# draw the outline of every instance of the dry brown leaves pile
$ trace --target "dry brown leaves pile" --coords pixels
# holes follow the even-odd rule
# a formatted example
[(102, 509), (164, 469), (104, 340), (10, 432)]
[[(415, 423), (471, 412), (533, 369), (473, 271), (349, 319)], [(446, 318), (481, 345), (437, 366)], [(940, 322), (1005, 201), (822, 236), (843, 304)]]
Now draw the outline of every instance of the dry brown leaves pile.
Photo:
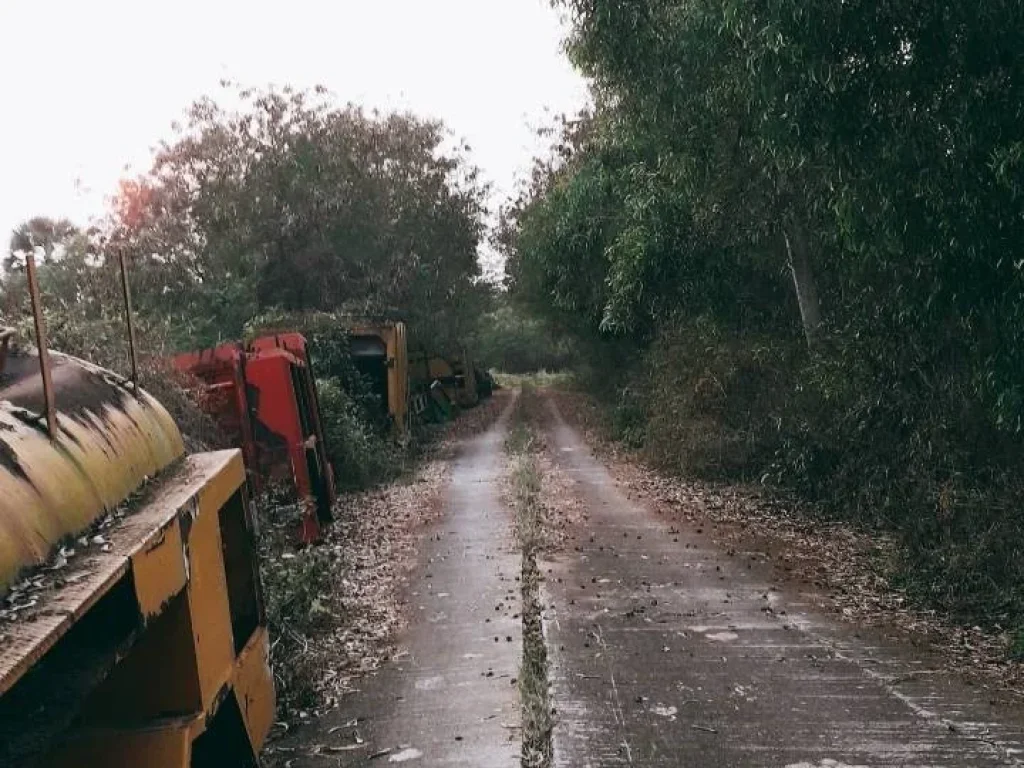
[(540, 502), (545, 511), (544, 552), (555, 552), (564, 549), (573, 529), (586, 524), (589, 516), (583, 503), (576, 492), (576, 484), (553, 459), (549, 446), (545, 442), (537, 456), (541, 480)]
[(448, 469), (442, 461), (431, 461), (420, 467), (413, 478), (383, 488), (345, 496), (338, 503), (336, 520), (327, 530), (323, 546), (331, 549), (335, 557), (333, 600), (338, 607), (336, 626), (317, 643), (317, 652), (326, 658), (326, 672), (320, 688), (327, 708), (333, 708), (344, 694), (352, 691), (355, 678), (377, 669), (390, 658), (394, 650), (391, 639), (401, 624), (399, 585), (403, 576), (415, 561), (415, 531), (437, 519), (441, 510), (441, 496)]
[(702, 482), (663, 476), (611, 445), (600, 432), (596, 403), (582, 394), (560, 392), (554, 395), (560, 411), (586, 435), (588, 441), (607, 461), (617, 479), (666, 518), (715, 527), (710, 531), (729, 551), (758, 551), (766, 561), (775, 563), (788, 581), (815, 587), (811, 593), (823, 609), (853, 624), (897, 630), (908, 640), (936, 652), (949, 667), (1015, 698), (1024, 698), (1024, 664), (1007, 660), (1010, 636), (958, 625), (948, 617), (915, 607), (890, 581), (899, 552), (895, 542), (877, 533), (863, 533), (850, 526), (817, 518), (795, 501), (754, 488)]

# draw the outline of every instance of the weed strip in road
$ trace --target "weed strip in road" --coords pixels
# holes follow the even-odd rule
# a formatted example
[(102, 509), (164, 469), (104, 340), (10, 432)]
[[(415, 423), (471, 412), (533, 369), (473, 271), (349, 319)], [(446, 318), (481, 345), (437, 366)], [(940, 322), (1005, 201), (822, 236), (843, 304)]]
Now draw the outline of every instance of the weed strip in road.
[[(540, 575), (537, 564), (537, 554), (543, 543), (544, 507), (540, 499), (542, 480), (537, 439), (526, 419), (524, 408), (517, 404), (511, 432), (506, 444), (510, 467), (509, 480), (512, 500), (516, 516), (515, 522), (518, 541), (522, 550), (523, 658), (519, 679), (522, 714), (522, 765), (526, 768), (547, 768), (551, 765), (552, 751), (551, 739), (553, 722), (548, 683), (547, 656), (543, 627), (540, 597)], [(525, 391), (522, 401), (530, 396)]]

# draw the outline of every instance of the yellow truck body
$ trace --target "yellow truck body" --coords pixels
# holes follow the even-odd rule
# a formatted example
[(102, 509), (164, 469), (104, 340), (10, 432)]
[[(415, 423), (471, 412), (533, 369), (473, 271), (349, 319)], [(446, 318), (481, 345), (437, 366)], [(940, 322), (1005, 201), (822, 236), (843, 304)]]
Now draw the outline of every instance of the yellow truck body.
[(350, 339), (352, 355), (359, 369), (373, 381), (387, 409), (395, 434), (400, 437), (407, 435), (409, 428), (409, 361), (407, 333), (405, 323), (398, 321), (355, 323), (347, 329)]
[(181, 436), (169, 415), (155, 399), (116, 375), (79, 360), (51, 353), (57, 432), (44, 427), (42, 385), (35, 353), (6, 355), (0, 375), (0, 766), (141, 766), (253, 766), (272, 723), (275, 704), (266, 627), (241, 455), (235, 450), (185, 456)]

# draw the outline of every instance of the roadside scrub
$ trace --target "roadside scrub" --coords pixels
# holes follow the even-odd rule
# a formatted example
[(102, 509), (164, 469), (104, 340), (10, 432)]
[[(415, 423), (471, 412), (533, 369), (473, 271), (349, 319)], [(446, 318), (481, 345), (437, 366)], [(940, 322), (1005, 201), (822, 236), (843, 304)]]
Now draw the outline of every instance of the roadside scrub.
[(813, 523), (848, 525), (866, 535), (886, 538), (896, 544), (884, 578), (920, 611), (934, 611), (965, 628), (979, 627), (1006, 638), (1003, 655), (1012, 655), (1024, 625), (1024, 559), (1020, 557), (1024, 534), (1022, 464), (1024, 433), (995, 427), (971, 393), (973, 384), (955, 364), (928, 378), (921, 368), (876, 360), (889, 345), (878, 345), (835, 359), (826, 354), (808, 357), (799, 340), (732, 331), (709, 320), (665, 326), (642, 352), (624, 358), (611, 346), (576, 377), (579, 387), (598, 400), (601, 431), (657, 471), (689, 481), (752, 484), (800, 502), (791, 505)]
[(542, 472), (539, 454), (542, 450), (538, 434), (530, 422), (530, 402), (535, 396), (531, 388), (526, 387), (513, 413), (511, 430), (505, 447), (509, 458), (509, 493), (515, 513), (515, 529), (522, 553), (523, 657), (519, 678), (522, 718), (522, 765), (526, 768), (545, 768), (551, 764), (552, 752), (551, 738), (553, 722), (547, 675), (547, 653), (544, 636), (540, 590), (541, 577), (537, 563), (538, 555), (544, 547), (546, 515), (542, 497)]
[(898, 578), (905, 557), (898, 536), (827, 517), (797, 496), (757, 484), (709, 479), (658, 465), (645, 450), (629, 450), (611, 427), (603, 401), (579, 391), (562, 391), (554, 394), (560, 413), (585, 434), (590, 444), (604, 455), (617, 479), (671, 522), (684, 522), (711, 530), (723, 548), (733, 552), (757, 551), (774, 561), (789, 582), (810, 585), (821, 607), (858, 626), (880, 626), (905, 632), (915, 643), (924, 642), (943, 657), (948, 667), (991, 689), (995, 695), (1020, 699), (1024, 693), (1024, 632), (1010, 625), (1001, 628), (960, 624), (949, 613), (923, 608)]

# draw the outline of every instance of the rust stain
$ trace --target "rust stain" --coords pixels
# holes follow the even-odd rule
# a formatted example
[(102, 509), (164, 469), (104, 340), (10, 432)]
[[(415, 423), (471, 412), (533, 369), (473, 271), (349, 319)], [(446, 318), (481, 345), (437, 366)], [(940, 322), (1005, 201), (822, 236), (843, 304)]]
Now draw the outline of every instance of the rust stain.
[[(12, 446), (0, 436), (0, 467), (6, 470), (17, 478), (27, 482), (29, 481), (28, 477), (21, 465), (17, 454)], [(0, 429), (10, 431), (13, 429), (8, 425), (0, 424)]]

